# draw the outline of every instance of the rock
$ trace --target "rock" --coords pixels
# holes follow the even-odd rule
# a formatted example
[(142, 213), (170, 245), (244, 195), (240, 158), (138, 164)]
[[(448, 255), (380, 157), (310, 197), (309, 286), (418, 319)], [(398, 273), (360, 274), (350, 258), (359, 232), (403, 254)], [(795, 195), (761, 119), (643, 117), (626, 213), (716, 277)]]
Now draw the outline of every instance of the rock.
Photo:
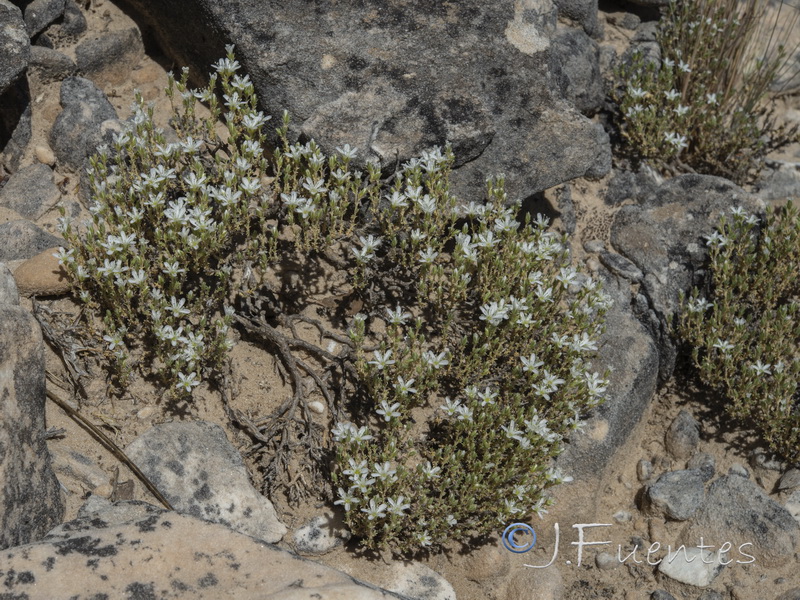
[[(0, 550), (39, 539), (63, 518), (64, 506), (58, 482), (53, 472), (45, 439), (45, 367), (44, 346), (40, 328), (34, 317), (26, 310), (14, 303), (0, 305), (0, 421)], [(4, 268), (1, 287), (7, 299), (14, 301), (13, 284)]]
[(569, 19), (578, 23), (583, 27), (583, 31), (590, 36), (597, 37), (602, 37), (602, 28), (598, 22), (598, 4), (597, 0), (554, 0), (554, 4), (557, 6), (559, 16)]
[(796, 587), (791, 589), (776, 597), (775, 600), (800, 600), (800, 587)]
[[(127, 503), (119, 503), (112, 508), (79, 518), (61, 526), (41, 542), (11, 549), (0, 554), (0, 572), (20, 575), (4, 578), (4, 593), (11, 597), (47, 600), (58, 589), (58, 597), (105, 598), (168, 598), (182, 599), (235, 597), (242, 600), (305, 600), (309, 598), (324, 600), (387, 600), (398, 596), (356, 580), (348, 575), (227, 529), (223, 526), (186, 515), (139, 506), (126, 507)], [(117, 508), (139, 517), (123, 523), (111, 513)]]
[(29, 258), (48, 249), (64, 244), (64, 240), (48, 233), (28, 220), (20, 219), (0, 224), (0, 261), (4, 262)]
[(630, 522), (632, 519), (632, 515), (629, 511), (621, 510), (617, 512), (611, 517), (617, 522), (620, 523)]
[(15, 270), (14, 274), (20, 294), (27, 297), (36, 296), (54, 296), (68, 294), (72, 288), (72, 283), (67, 272), (54, 255), (59, 250), (58, 246), (44, 251), (36, 256), (27, 260)]
[(331, 513), (315, 517), (310, 521), (295, 531), (293, 535), (294, 548), (296, 552), (302, 555), (320, 555), (328, 553), (349, 539), (351, 535), (340, 520)]
[(0, 143), (5, 144), (0, 149), (0, 161), (7, 171), (14, 173), (18, 168), (32, 134), (32, 127), (30, 98), (27, 78), (21, 78), (17, 82), (12, 84), (4, 93), (0, 93)]
[(53, 207), (59, 201), (61, 194), (55, 183), (52, 169), (46, 165), (40, 163), (26, 167), (13, 174), (4, 187), (0, 188), (0, 205), (10, 208), (26, 218), (32, 220), (36, 220)]
[(645, 482), (649, 480), (652, 476), (653, 472), (653, 466), (652, 462), (642, 459), (640, 459), (637, 464), (637, 477), (640, 482)]
[(639, 202), (654, 192), (663, 181), (658, 174), (647, 168), (643, 168), (640, 172), (635, 173), (630, 171), (615, 171), (606, 191), (604, 198), (606, 204), (613, 206), (619, 205), (626, 200), (632, 200)]
[(470, 0), (444, 5), (434, 3), (410, 5), (402, 0), (370, 0), (332, 5), (321, 14), (309, 10), (305, 0), (247, 3), (213, 0), (186, 0), (158, 3), (147, 0), (130, 1), (179, 65), (189, 65), (195, 74), (208, 72), (208, 66), (220, 58), (225, 43), (235, 43), (238, 58), (251, 77), (265, 113), (279, 115), (286, 109), (291, 116), (290, 138), (312, 137), (327, 154), (347, 143), (358, 150), (357, 167), (371, 160), (388, 169), (450, 140), (458, 163), (452, 179), (452, 192), (465, 200), (482, 198), (486, 176), (504, 172), (509, 199), (520, 199), (583, 175), (600, 176), (610, 168), (610, 141), (602, 127), (590, 122), (553, 93), (550, 57), (558, 12), (551, 0), (490, 1)]
[(279, 541), (288, 529), (279, 521), (271, 502), (251, 486), (244, 463), (236, 450), (228, 441), (223, 430), (217, 425), (202, 421), (167, 423), (155, 426), (134, 440), (125, 450), (128, 455), (178, 511), (225, 525), (235, 530), (271, 543)]
[(11, 305), (19, 305), (20, 301), (20, 297), (12, 274), (8, 267), (4, 263), (0, 263), (0, 306)]
[(138, 64), (144, 55), (144, 48), (139, 28), (134, 27), (126, 29), (110, 32), (95, 38), (85, 40), (79, 44), (75, 50), (77, 66), (80, 73), (96, 82), (102, 81), (118, 85), (130, 77), (130, 73)]
[(714, 590), (705, 590), (696, 600), (726, 600), (721, 593)]
[(792, 561), (800, 538), (800, 526), (786, 509), (771, 499), (751, 480), (729, 475), (720, 477), (712, 483), (706, 495), (705, 501), (691, 523), (687, 525), (680, 537), (685, 543), (695, 545), (702, 536), (706, 544), (722, 545), (723, 541), (730, 542), (734, 551), (743, 544), (752, 544), (743, 548), (747, 554), (754, 556), (759, 568), (780, 566)]
[(89, 80), (79, 77), (69, 77), (62, 82), (60, 96), (62, 111), (58, 116), (50, 132), (50, 145), (58, 159), (59, 163), (76, 172), (87, 157), (94, 153), (102, 138), (101, 126), (103, 122), (117, 118), (116, 112), (102, 91)]
[(442, 576), (423, 564), (415, 561), (408, 562), (393, 562), (381, 575), (381, 587), (399, 594), (420, 600), (456, 600), (455, 592), (451, 584), (445, 580)]
[(687, 462), (687, 469), (692, 469), (699, 472), (704, 482), (710, 481), (715, 476), (715, 460), (713, 456), (707, 453), (697, 453)]
[(691, 547), (684, 550), (677, 549), (662, 560), (658, 566), (658, 571), (670, 578), (680, 582), (698, 587), (704, 587), (709, 586), (730, 559), (716, 552), (713, 553), (698, 547)]
[(742, 465), (738, 463), (733, 463), (729, 469), (728, 474), (746, 479), (750, 479), (750, 474), (748, 470)]
[(77, 67), (73, 60), (61, 52), (56, 50), (37, 45), (32, 47), (31, 52), (30, 71), (36, 74), (42, 83), (48, 83), (59, 81), (76, 73)]
[(595, 560), (596, 566), (601, 570), (613, 570), (619, 567), (621, 563), (618, 559), (618, 557), (610, 553), (606, 552), (601, 552), (596, 555)]
[(636, 266), (633, 262), (618, 254), (606, 251), (602, 251), (599, 256), (600, 260), (611, 272), (632, 282), (637, 282), (642, 279), (643, 273)]
[(699, 443), (699, 431), (700, 425), (686, 409), (682, 409), (673, 421), (665, 434), (665, 445), (668, 452), (676, 459), (687, 459), (693, 455)]
[(33, 0), (25, 7), (24, 19), (27, 29), (29, 37), (33, 38), (62, 15), (65, 7), (65, 0)]
[(63, 17), (61, 21), (50, 26), (47, 33), (53, 38), (65, 44), (74, 43), (87, 29), (87, 21), (81, 9), (74, 0), (66, 0), (64, 7)]
[(599, 45), (582, 31), (569, 28), (559, 28), (552, 42), (553, 71), (562, 95), (583, 114), (589, 116), (594, 114), (602, 107), (605, 97), (605, 90), (599, 67)]
[(574, 432), (565, 450), (557, 459), (556, 464), (565, 472), (573, 475), (575, 483), (586, 484), (586, 494), (594, 497), (592, 490), (617, 449), (621, 447), (635, 428), (655, 391), (658, 373), (658, 356), (654, 343), (644, 328), (631, 313), (628, 307), (630, 295), (629, 285), (626, 281), (627, 293), (607, 270), (603, 280), (603, 289), (612, 295), (619, 294), (607, 315), (606, 331), (601, 338), (598, 357), (593, 360), (593, 369), (602, 373), (607, 367), (612, 369), (605, 402), (593, 411), (582, 432)]
[(308, 406), (309, 410), (317, 414), (323, 414), (325, 411), (325, 405), (321, 402), (316, 400), (308, 402)]
[(780, 472), (786, 468), (786, 464), (780, 457), (769, 452), (762, 448), (757, 448), (749, 455), (749, 462), (754, 469), (761, 469)]
[(602, 240), (594, 239), (589, 241), (585, 242), (584, 247), (584, 251), (588, 253), (599, 253), (605, 251), (605, 244)]
[(606, 13), (606, 18), (608, 23), (630, 30), (634, 30), (641, 24), (641, 20), (639, 16), (633, 13), (627, 12), (612, 12), (610, 13)]
[(39, 145), (34, 148), (34, 153), (37, 160), (41, 163), (49, 166), (52, 168), (55, 164), (56, 159), (54, 154), (49, 146), (43, 145)]
[(651, 514), (664, 515), (670, 519), (680, 521), (690, 519), (697, 511), (703, 502), (704, 490), (703, 479), (699, 472), (694, 470), (684, 470), (664, 473), (653, 484), (648, 486), (645, 492), (645, 509)]
[(24, 72), (27, 67), (30, 57), (30, 42), (21, 10), (7, 0), (0, 0), (0, 54), (3, 58), (0, 62), (0, 98), (4, 93)]
[(778, 483), (777, 487), (779, 491), (791, 490), (800, 487), (800, 469), (793, 468), (786, 471), (781, 477)]
[(728, 214), (733, 207), (740, 206), (748, 212), (756, 212), (763, 206), (759, 201), (734, 184), (722, 178), (691, 174), (674, 177), (657, 188), (655, 192), (645, 197), (641, 204), (623, 206), (616, 213), (611, 231), (611, 241), (615, 250), (633, 262), (645, 275), (642, 281), (642, 291), (647, 303), (637, 306), (636, 313), (657, 345), (660, 359), (659, 376), (665, 380), (674, 368), (676, 352), (675, 344), (669, 333), (672, 316), (678, 308), (679, 293), (689, 293), (692, 287), (701, 283), (707, 255), (705, 238), (718, 226), (720, 215)]
[(799, 524), (800, 522), (800, 490), (791, 493), (787, 499), (785, 505), (786, 509)]
[(800, 169), (798, 169), (797, 162), (793, 164), (776, 164), (777, 168), (765, 170), (756, 184), (757, 190), (756, 195), (766, 201), (783, 201), (800, 197)]
[(77, 481), (84, 489), (72, 489), (71, 491), (82, 496), (86, 490), (93, 490), (110, 483), (109, 477), (92, 459), (77, 451), (60, 445), (50, 444), (50, 451), (54, 469), (57, 474)]
[(650, 596), (650, 600), (675, 600), (673, 595), (663, 590), (655, 590)]

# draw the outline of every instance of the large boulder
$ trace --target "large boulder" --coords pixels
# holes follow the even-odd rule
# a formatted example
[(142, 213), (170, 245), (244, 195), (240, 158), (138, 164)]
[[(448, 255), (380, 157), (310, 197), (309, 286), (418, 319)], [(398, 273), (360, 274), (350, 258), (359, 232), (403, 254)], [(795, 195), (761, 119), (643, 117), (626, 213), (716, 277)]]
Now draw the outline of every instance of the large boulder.
[(63, 517), (64, 506), (58, 482), (54, 474), (45, 440), (45, 362), (43, 341), (39, 325), (31, 314), (19, 305), (19, 300), (10, 271), (0, 262), (0, 376), (0, 549), (38, 540)]
[(24, 73), (30, 58), (30, 43), (22, 13), (18, 7), (6, 0), (0, 0), (0, 57), (0, 96), (2, 96), (6, 89)]
[(551, 68), (557, 10), (551, 0), (486, 1), (470, 0), (448, 4), (402, 0), (365, 0), (359, 3), (323, 1), (310, 6), (305, 1), (179, 0), (172, 2), (130, 0), (178, 64), (188, 65), (201, 78), (224, 53), (224, 44), (233, 42), (244, 72), (250, 75), (265, 111), (276, 116), (288, 110), (293, 121), (291, 135), (314, 138), (327, 153), (347, 143), (358, 149), (360, 162), (375, 161), (388, 169), (436, 145), (452, 144), (458, 165), (453, 188), (463, 197), (482, 195), (486, 177), (504, 172), (510, 198), (521, 198), (585, 174), (598, 177), (610, 169), (610, 143), (602, 128), (584, 118), (561, 96)]

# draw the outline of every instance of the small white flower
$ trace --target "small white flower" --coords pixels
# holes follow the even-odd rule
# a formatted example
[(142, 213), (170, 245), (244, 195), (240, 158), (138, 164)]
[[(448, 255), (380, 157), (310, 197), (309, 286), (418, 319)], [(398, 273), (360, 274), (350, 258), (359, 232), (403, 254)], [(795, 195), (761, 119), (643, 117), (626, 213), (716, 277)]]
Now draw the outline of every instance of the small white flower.
[(439, 254), (438, 252), (433, 250), (429, 245), (425, 250), (421, 250), (419, 253), (420, 258), (419, 262), (423, 264), (432, 264), (435, 260)]
[(690, 65), (682, 60), (679, 60), (678, 67), (679, 70), (685, 73), (691, 73), (691, 70)]
[(532, 353), (529, 358), (521, 357), (519, 358), (523, 364), (523, 371), (527, 372), (536, 373), (538, 372), (540, 367), (544, 365), (543, 361), (539, 360), (535, 353)]
[(386, 311), (390, 324), (397, 325), (401, 325), (405, 323), (411, 316), (411, 314), (403, 311), (403, 309), (398, 305), (395, 310), (390, 309), (386, 309)]
[(337, 147), (336, 150), (337, 152), (347, 159), (354, 159), (357, 155), (357, 149), (351, 148), (349, 144), (346, 144), (342, 147)]
[(428, 366), (434, 369), (440, 369), (450, 364), (447, 358), (448, 354), (448, 350), (446, 350), (438, 354), (436, 354), (431, 351), (424, 351), (422, 357), (424, 359)]
[(402, 516), (406, 510), (410, 509), (410, 504), (405, 502), (405, 498), (402, 494), (395, 499), (391, 498), (387, 498), (389, 512), (398, 516)]
[(391, 462), (386, 462), (382, 463), (376, 463), (373, 467), (373, 471), (370, 475), (382, 481), (394, 482), (398, 479), (396, 475), (396, 468), (392, 467)]
[(767, 364), (762, 363), (760, 358), (756, 363), (749, 366), (749, 369), (753, 371), (758, 375), (764, 375), (771, 374), (771, 365), (767, 363)]
[(410, 394), (416, 393), (418, 391), (413, 386), (415, 379), (412, 378), (406, 381), (403, 377), (397, 377), (397, 383), (394, 384), (394, 388), (397, 392), (399, 394), (404, 396)]
[(718, 104), (717, 95), (716, 93), (708, 93), (710, 94), (706, 94), (706, 100), (707, 104), (712, 105), (716, 105)]
[(380, 370), (381, 370), (388, 366), (395, 364), (396, 361), (390, 358), (394, 352), (390, 349), (382, 353), (383, 352), (378, 351), (374, 351), (374, 360), (368, 362), (368, 363), (376, 366)]
[(362, 508), (361, 511), (367, 514), (368, 520), (373, 520), (377, 518), (381, 518), (385, 517), (385, 512), (387, 508), (386, 504), (376, 505), (375, 499), (370, 499), (368, 508)]
[(345, 510), (345, 511), (349, 511), (352, 505), (360, 502), (360, 499), (355, 496), (352, 492), (353, 488), (351, 488), (347, 491), (345, 491), (339, 486), (338, 491), (339, 500), (334, 501), (334, 505), (343, 505)]
[(178, 377), (180, 381), (176, 385), (176, 387), (183, 390), (187, 392), (191, 392), (194, 387), (195, 387), (201, 384), (197, 379), (197, 374), (194, 372), (190, 372), (188, 376), (182, 373), (178, 373)]
[(439, 408), (445, 412), (447, 416), (453, 416), (457, 413), (459, 408), (461, 405), (458, 400), (454, 401), (448, 397), (445, 397), (445, 404), (441, 405)]
[(380, 408), (376, 409), (376, 413), (383, 416), (385, 421), (388, 422), (393, 418), (400, 417), (402, 413), (399, 411), (400, 403), (396, 402), (390, 406), (386, 400), (383, 400), (380, 405)]
[(175, 261), (171, 263), (168, 262), (164, 263), (164, 266), (161, 271), (171, 277), (176, 277), (180, 274), (186, 272), (186, 270), (180, 267), (178, 261)]
[(680, 93), (673, 89), (672, 89), (667, 92), (664, 92), (664, 94), (669, 101), (674, 101), (680, 98)]
[(648, 93), (642, 89), (638, 87), (628, 86), (628, 94), (632, 97), (637, 99), (644, 98)]
[(440, 474), (441, 468), (437, 466), (432, 466), (430, 461), (426, 461), (426, 465), (421, 465), (420, 468), (422, 472), (427, 478), (431, 479), (438, 478)]
[(720, 350), (723, 354), (727, 354), (736, 347), (733, 344), (726, 340), (720, 339), (722, 338), (718, 338), (712, 346), (712, 347)]

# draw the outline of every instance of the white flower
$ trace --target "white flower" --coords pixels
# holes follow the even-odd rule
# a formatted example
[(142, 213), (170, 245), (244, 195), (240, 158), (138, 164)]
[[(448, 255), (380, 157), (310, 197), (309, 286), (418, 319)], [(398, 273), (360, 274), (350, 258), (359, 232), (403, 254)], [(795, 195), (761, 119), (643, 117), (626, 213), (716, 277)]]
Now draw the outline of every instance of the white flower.
[(559, 468), (554, 468), (547, 472), (548, 479), (553, 482), (557, 484), (565, 483), (569, 483), (573, 481), (573, 478), (570, 476), (564, 476), (561, 472)]
[(467, 406), (461, 405), (457, 407), (457, 420), (462, 421), (460, 420), (472, 421), (473, 415), (473, 410)]
[(324, 193), (327, 189), (324, 185), (325, 183), (323, 179), (316, 180), (306, 177), (302, 186), (305, 189), (309, 192), (312, 196)]
[(111, 335), (104, 335), (103, 338), (108, 344), (108, 349), (113, 351), (118, 347), (124, 347), (123, 339), (122, 333), (118, 331)]
[(715, 246), (723, 247), (727, 245), (730, 240), (715, 230), (711, 235), (705, 236), (707, 240), (706, 245), (712, 247), (717, 247)]
[(580, 336), (577, 334), (573, 334), (573, 340), (571, 344), (572, 349), (578, 352), (595, 351), (598, 349), (595, 341), (591, 339), (587, 333), (583, 332)]
[(679, 98), (680, 98), (680, 93), (673, 89), (672, 89), (667, 92), (664, 92), (664, 94), (669, 101), (673, 101)]
[(438, 354), (435, 354), (431, 351), (427, 351), (423, 352), (422, 358), (426, 361), (427, 365), (435, 369), (439, 369), (446, 366), (450, 364), (447, 358), (448, 351), (446, 350)]
[(544, 365), (543, 361), (539, 360), (535, 353), (532, 353), (529, 358), (521, 357), (519, 358), (523, 364), (523, 371), (527, 372), (536, 373), (538, 372), (540, 367)]
[(588, 393), (593, 397), (598, 397), (606, 391), (609, 382), (601, 378), (599, 374), (595, 372), (583, 374), (586, 380)]
[(386, 422), (390, 421), (393, 418), (400, 417), (402, 413), (398, 410), (400, 407), (400, 403), (396, 402), (390, 406), (386, 400), (383, 400), (380, 405), (380, 408), (376, 409), (376, 413), (383, 416)]
[(628, 85), (628, 94), (632, 97), (637, 99), (644, 98), (648, 93), (641, 88), (635, 87)]
[(497, 326), (501, 324), (503, 320), (508, 319), (509, 315), (508, 309), (505, 305), (505, 300), (502, 299), (498, 302), (491, 302), (480, 307), (481, 315), (479, 319), (485, 321), (493, 326)]
[(386, 504), (376, 505), (375, 499), (370, 499), (368, 508), (362, 508), (361, 511), (367, 514), (368, 520), (373, 520), (377, 518), (381, 518), (385, 517)]
[(197, 374), (194, 372), (190, 372), (188, 376), (182, 373), (178, 373), (178, 377), (180, 380), (176, 385), (177, 388), (183, 390), (187, 392), (191, 392), (193, 388), (199, 385), (200, 383), (197, 379)]
[(685, 73), (691, 73), (691, 70), (690, 65), (682, 60), (679, 60), (678, 67), (679, 70)]
[(699, 313), (704, 312), (709, 308), (713, 307), (713, 303), (708, 302), (705, 298), (698, 298), (695, 300), (691, 300), (688, 302), (687, 309), (691, 312)]
[(363, 460), (357, 463), (353, 458), (348, 458), (349, 468), (345, 470), (343, 470), (343, 474), (348, 475), (352, 479), (368, 474), (369, 471), (367, 461)]
[(457, 523), (457, 521), (453, 514), (449, 514), (446, 519), (447, 523), (451, 526), (455, 526)]
[(416, 380), (412, 378), (406, 381), (403, 377), (398, 377), (397, 382), (394, 386), (394, 388), (399, 394), (404, 396), (408, 394), (416, 393), (416, 388), (412, 387), (415, 381)]
[(349, 511), (352, 504), (356, 504), (360, 502), (360, 499), (355, 496), (352, 492), (352, 487), (349, 491), (344, 491), (340, 486), (338, 489), (339, 500), (334, 501), (334, 505), (343, 505), (345, 510), (345, 511)]
[(498, 392), (490, 389), (491, 388), (487, 387), (482, 391), (478, 392), (475, 394), (477, 398), (481, 400), (481, 406), (492, 405), (494, 404), (496, 399), (498, 396)]
[(346, 144), (342, 147), (337, 147), (336, 150), (337, 152), (347, 159), (352, 159), (356, 157), (357, 153), (357, 149), (351, 148), (349, 144)]
[(431, 546), (432, 542), (432, 538), (426, 530), (425, 532), (416, 534), (416, 538), (419, 543), (424, 547)]
[(425, 476), (430, 479), (438, 478), (441, 471), (441, 467), (431, 465), (430, 461), (426, 461), (426, 465), (421, 465), (420, 468)]
[(410, 504), (406, 503), (404, 495), (399, 495), (396, 499), (390, 498), (387, 499), (389, 512), (398, 516), (402, 516), (405, 510), (410, 509)]
[(59, 247), (58, 252), (54, 253), (52, 256), (58, 259), (60, 265), (70, 264), (70, 263), (74, 262), (74, 249), (67, 250), (63, 247)]
[(404, 312), (402, 308), (398, 305), (395, 310), (389, 309), (385, 309), (389, 319), (389, 323), (396, 325), (401, 325), (405, 323), (411, 316), (411, 314)]
[(759, 359), (756, 363), (749, 366), (749, 369), (753, 371), (758, 375), (763, 375), (770, 374), (771, 365), (767, 363), (767, 364), (762, 363)]
[(433, 250), (429, 245), (423, 252), (422, 249), (419, 253), (420, 257), (419, 262), (423, 264), (432, 264), (435, 260), (439, 254), (438, 252)]
[(721, 351), (725, 354), (728, 354), (730, 350), (733, 350), (735, 346), (727, 340), (720, 339), (722, 338), (717, 338), (716, 342), (711, 346)]
[(689, 110), (689, 107), (681, 104), (680, 104), (675, 108), (673, 110), (678, 116), (682, 116), (686, 114)]
[(368, 364), (372, 364), (376, 366), (379, 371), (390, 365), (395, 364), (396, 361), (390, 358), (394, 352), (390, 349), (382, 353), (379, 351), (374, 351), (374, 360), (368, 362)]
[(144, 282), (146, 278), (146, 273), (144, 269), (137, 270), (131, 270), (131, 276), (128, 280), (128, 284), (129, 283), (133, 285), (138, 285)]
[(164, 263), (164, 266), (161, 271), (171, 277), (177, 277), (181, 273), (186, 273), (186, 269), (180, 268), (178, 261), (175, 261), (171, 263), (168, 262)]
[(394, 191), (391, 196), (387, 196), (387, 199), (391, 208), (395, 209), (408, 207), (408, 203), (406, 197), (401, 193), (397, 191)]
[(366, 237), (359, 236), (359, 240), (364, 250), (369, 253), (373, 253), (382, 243), (382, 238), (373, 236), (372, 233)]
[(706, 100), (707, 104), (712, 105), (716, 105), (718, 104), (717, 95), (716, 93), (708, 93), (710, 94), (706, 94)]
[(381, 464), (377, 462), (373, 467), (374, 471), (370, 475), (384, 481), (394, 482), (398, 479), (396, 475), (396, 469), (392, 466), (390, 462), (385, 462)]
[(453, 416), (457, 413), (459, 408), (461, 405), (458, 400), (454, 401), (447, 397), (445, 399), (445, 404), (441, 405), (439, 408), (443, 410), (448, 416)]
[(521, 436), (523, 432), (517, 428), (516, 424), (513, 419), (509, 424), (505, 426), (501, 426), (501, 429), (506, 433), (506, 437), (510, 439), (516, 439)]
[(416, 228), (411, 231), (410, 237), (411, 236), (412, 241), (418, 243), (424, 241), (428, 236), (418, 228)]

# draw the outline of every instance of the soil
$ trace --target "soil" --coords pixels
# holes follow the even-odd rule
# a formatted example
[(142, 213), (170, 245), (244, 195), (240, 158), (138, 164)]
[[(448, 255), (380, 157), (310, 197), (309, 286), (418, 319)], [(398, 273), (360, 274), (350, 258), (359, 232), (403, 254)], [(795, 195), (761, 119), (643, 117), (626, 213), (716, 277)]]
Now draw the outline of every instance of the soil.
[[(725, 473), (735, 463), (748, 464), (749, 453), (757, 442), (742, 429), (722, 416), (723, 402), (699, 388), (689, 365), (681, 364), (669, 382), (657, 393), (637, 428), (607, 467), (593, 499), (575, 497), (568, 483), (554, 490), (558, 504), (545, 519), (534, 524), (541, 538), (536, 550), (523, 556), (506, 553), (496, 540), (486, 546), (465, 550), (455, 544), (443, 554), (418, 559), (448, 579), (460, 600), (512, 597), (511, 589), (523, 590), (515, 598), (535, 598), (549, 585), (563, 585), (565, 599), (613, 598), (644, 599), (655, 589), (667, 589), (678, 597), (696, 598), (701, 591), (656, 577), (653, 566), (629, 563), (608, 571), (595, 567), (595, 548), (587, 549), (581, 566), (574, 565), (575, 553), (567, 544), (575, 539), (569, 523), (562, 523), (561, 557), (552, 568), (533, 571), (523, 564), (548, 564), (554, 543), (553, 523), (558, 522), (559, 505), (587, 507), (582, 522), (614, 524), (593, 539), (611, 539), (613, 544), (600, 549), (616, 554), (617, 543), (625, 548), (631, 537), (673, 541), (682, 525), (644, 517), (638, 512), (636, 499), (643, 485), (637, 478), (637, 462), (641, 459), (652, 460), (656, 473), (684, 467), (670, 460), (664, 447), (664, 432), (681, 408), (688, 408), (703, 427), (699, 450), (713, 455), (719, 473)], [(202, 386), (193, 405), (167, 409), (161, 401), (159, 391), (140, 379), (120, 396), (108, 388), (99, 367), (89, 388), (89, 397), (80, 410), (122, 448), (155, 424), (176, 420), (203, 419), (223, 426), (231, 442), (243, 452), (257, 488), (263, 484), (260, 468), (262, 457), (250, 453), (252, 439), (231, 425), (218, 391)], [(47, 404), (47, 426), (64, 430), (62, 434), (48, 442), (53, 452), (75, 450), (96, 462), (115, 484), (89, 490), (76, 479), (62, 478), (68, 501), (66, 520), (72, 519), (90, 492), (118, 499), (134, 498), (158, 504), (127, 468), (52, 402)], [(268, 414), (292, 392), (278, 370), (275, 357), (253, 340), (239, 339), (232, 352), (233, 393), (230, 407), (255, 420)], [(582, 250), (583, 243), (592, 239), (608, 240), (614, 209), (602, 201), (609, 177), (599, 180), (570, 182), (578, 225), (572, 241), (578, 265), (588, 261)], [(164, 121), (170, 106), (160, 94), (167, 81), (164, 58), (146, 56), (125, 81), (99, 83), (123, 119), (129, 115), (134, 87), (141, 90), (146, 100), (160, 100), (156, 118)], [(796, 583), (795, 567), (769, 571), (754, 564), (725, 569), (712, 587), (730, 594), (722, 597), (772, 599)], [(33, 148), (47, 145), (47, 134), (60, 109), (58, 101), (59, 82), (43, 84), (32, 81), (34, 133), (23, 165), (34, 161)], [(350, 545), (314, 559), (379, 585), (390, 556), (366, 556)], [(291, 530), (322, 512), (333, 510), (323, 494), (312, 494), (296, 505), (281, 495), (272, 498), (280, 517)], [(87, 12), (90, 30), (98, 31), (132, 26), (129, 17), (111, 3), (94, 1)], [(303, 314), (327, 321), (342, 295), (342, 287), (321, 285)], [(73, 199), (78, 199), (78, 177), (71, 173), (57, 173), (57, 181)], [(76, 316), (80, 307), (68, 297), (46, 302), (52, 310)], [(57, 355), (48, 349), (47, 368), (54, 376), (64, 377), (64, 367)], [(631, 37), (631, 32), (606, 23), (606, 38), (622, 41)], [(760, 471), (755, 474), (767, 491), (773, 491), (778, 472)], [(800, 96), (784, 95), (780, 111), (800, 111)], [(37, 223), (54, 233), (58, 213), (52, 210)], [(331, 340), (321, 340), (312, 329), (303, 330), (307, 340), (325, 347)], [(800, 145), (785, 150), (779, 158), (797, 161)], [(327, 411), (312, 417), (329, 430), (331, 417)], [(780, 503), (786, 499), (777, 493), (771, 496)], [(626, 521), (620, 510), (631, 515)]]

